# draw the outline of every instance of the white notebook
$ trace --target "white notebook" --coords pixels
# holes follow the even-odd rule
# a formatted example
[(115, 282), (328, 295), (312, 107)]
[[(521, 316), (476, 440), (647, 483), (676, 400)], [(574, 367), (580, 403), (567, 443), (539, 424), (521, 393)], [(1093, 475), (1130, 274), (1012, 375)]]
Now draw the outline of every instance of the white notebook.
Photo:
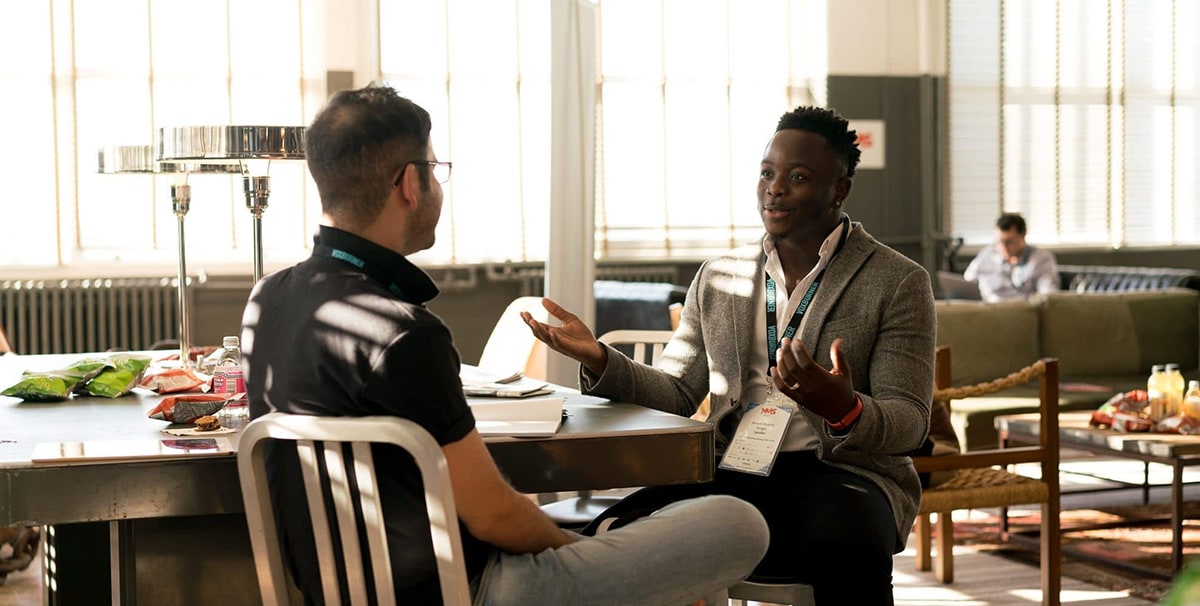
[(468, 403), (476, 420), (476, 428), (483, 436), (508, 436), (541, 437), (555, 435), (562, 421), (564, 397), (539, 397), (520, 399), (485, 398), (468, 398)]

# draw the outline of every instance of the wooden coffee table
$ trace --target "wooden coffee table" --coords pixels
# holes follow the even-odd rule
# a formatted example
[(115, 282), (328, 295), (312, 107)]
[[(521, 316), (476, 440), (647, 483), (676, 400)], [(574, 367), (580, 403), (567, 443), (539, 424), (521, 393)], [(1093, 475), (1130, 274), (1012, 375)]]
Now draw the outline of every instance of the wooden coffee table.
[[(1127, 433), (1089, 427), (1091, 411), (1059, 413), (1059, 440), (1062, 447), (1087, 451), (1113, 457), (1166, 465), (1172, 469), (1171, 492), (1172, 569), (1177, 572), (1183, 564), (1183, 540), (1182, 529), (1184, 517), (1183, 472), (1185, 468), (1200, 464), (1200, 436), (1148, 433)], [(993, 421), (998, 432), (1001, 447), (1006, 447), (1012, 443), (1037, 443), (1039, 433), (1039, 415), (1035, 414), (999, 415)], [(1161, 577), (1162, 573), (1125, 563), (1115, 563), (1136, 571)]]

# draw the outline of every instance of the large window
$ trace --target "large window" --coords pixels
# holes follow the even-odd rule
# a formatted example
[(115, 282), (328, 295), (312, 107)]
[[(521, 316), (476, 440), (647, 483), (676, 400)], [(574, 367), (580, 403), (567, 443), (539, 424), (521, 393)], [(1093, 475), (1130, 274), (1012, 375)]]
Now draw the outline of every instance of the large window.
[[(114, 260), (130, 266), (173, 267), (177, 249), (176, 226), (168, 186), (184, 176), (97, 174), (97, 150), (108, 145), (153, 145), (159, 127), (203, 125), (306, 125), (324, 97), (323, 66), (315, 70), (305, 60), (315, 54), (301, 24), (312, 17), (304, 0), (203, 1), (109, 0), (101, 2), (31, 1), (7, 3), (0, 10), (0, 84), (10, 128), (0, 158), (6, 174), (5, 193), (0, 199), (5, 234), (0, 245), (0, 266), (94, 266), (111, 274)], [(192, 203), (185, 220), (189, 259), (199, 266), (223, 265), (248, 271), (251, 265), (251, 223), (237, 175), (191, 175)], [(319, 213), (316, 196), (307, 191), (304, 164), (279, 162), (270, 167), (272, 204), (264, 215), (264, 249), (268, 260), (291, 260), (304, 250)]]
[(1029, 219), (1031, 241), (1064, 245), (1125, 247), (1200, 243), (1200, 134), (1200, 0), (1112, 0), (949, 0), (950, 208), (953, 231), (973, 244), (992, 240), (994, 219), (1002, 211), (1022, 212)]
[[(103, 146), (153, 144), (159, 127), (198, 125), (307, 125), (323, 101), (331, 54), (340, 72), (346, 55), (377, 56), (378, 65), (356, 65), (357, 80), (384, 80), (431, 111), (435, 152), (455, 163), (436, 246), (420, 256), (424, 264), (543, 261), (547, 255), (550, 200), (550, 8), (552, 0), (377, 0), (377, 11), (343, 8), (326, 0), (194, 0), (30, 1), (6, 3), (0, 10), (0, 85), (12, 123), (0, 159), (8, 177), (0, 208), (7, 234), (0, 241), (0, 267), (68, 267), (76, 273), (112, 272), (112, 262), (173, 270), (177, 238), (168, 187), (177, 176), (97, 175), (96, 152)], [(603, 258), (698, 258), (749, 240), (762, 229), (754, 207), (754, 181), (760, 156), (779, 115), (798, 104), (824, 102), (825, 0), (604, 0), (598, 3), (596, 98), (596, 254)], [(186, 219), (189, 267), (214, 271), (250, 272), (251, 221), (237, 176), (191, 175), (192, 205)], [(267, 270), (303, 258), (320, 215), (319, 200), (301, 162), (272, 165), (270, 207), (262, 217)], [(325, 22), (334, 7), (376, 31), (378, 46)]]
[[(823, 99), (825, 26), (823, 0), (767, 0), (752, 3), (729, 0), (602, 0), (599, 4), (600, 22), (598, 67), (596, 249), (599, 258), (696, 258), (751, 240), (762, 228), (755, 209), (755, 181), (761, 153), (779, 116), (793, 106)], [(435, 150), (456, 163), (437, 245), (422, 256), (437, 262), (543, 260), (546, 254), (550, 187), (550, 6), (543, 0), (472, 1), (380, 0), (381, 69), (383, 78), (431, 111), (434, 121)]]

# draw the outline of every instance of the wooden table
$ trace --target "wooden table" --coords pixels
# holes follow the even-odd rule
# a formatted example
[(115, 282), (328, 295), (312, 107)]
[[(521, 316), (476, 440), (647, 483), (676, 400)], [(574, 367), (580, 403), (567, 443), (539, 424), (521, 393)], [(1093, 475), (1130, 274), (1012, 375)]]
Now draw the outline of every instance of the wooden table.
[[(95, 598), (110, 592), (114, 603), (135, 604), (138, 598), (157, 605), (204, 603), (238, 604), (259, 602), (234, 455), (230, 454), (177, 459), (80, 463), (35, 463), (30, 459), (37, 442), (170, 439), (160, 431), (168, 424), (146, 416), (162, 397), (136, 389), (133, 395), (115, 399), (83, 397), (60, 403), (32, 404), (0, 396), (0, 526), (28, 520), (50, 525), (58, 544), (55, 566), (61, 577), (57, 593)], [(631, 404), (612, 403), (563, 388), (568, 417), (556, 435), (545, 438), (490, 437), (485, 440), (500, 469), (518, 490), (529, 493), (567, 491), (706, 481), (713, 477), (715, 462), (713, 431), (711, 425)], [(85, 354), (34, 356), (0, 356), (0, 387), (14, 383), (22, 370), (60, 368)], [(236, 448), (238, 434), (225, 434)], [(70, 569), (86, 571), (72, 577)], [(66, 586), (86, 582), (86, 587)]]
[[(1166, 465), (1172, 468), (1171, 497), (1172, 570), (1178, 571), (1183, 563), (1183, 539), (1182, 530), (1184, 517), (1183, 472), (1185, 468), (1200, 464), (1200, 436), (1193, 436), (1151, 433), (1127, 433), (1095, 428), (1088, 425), (1091, 415), (1090, 411), (1060, 413), (1060, 442), (1062, 446), (1114, 457)], [(1011, 442), (1024, 443), (1037, 442), (1039, 433), (1039, 415), (1035, 414), (999, 415), (993, 420), (1003, 447)], [(1122, 565), (1144, 573), (1162, 576), (1160, 572), (1123, 563)]]

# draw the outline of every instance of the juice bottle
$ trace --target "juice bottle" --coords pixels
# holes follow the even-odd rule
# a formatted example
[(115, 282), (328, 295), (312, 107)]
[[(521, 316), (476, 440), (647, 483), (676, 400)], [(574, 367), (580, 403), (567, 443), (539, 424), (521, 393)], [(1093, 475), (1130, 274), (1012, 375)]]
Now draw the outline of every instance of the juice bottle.
[(1163, 390), (1167, 399), (1167, 416), (1181, 414), (1183, 407), (1183, 401), (1186, 382), (1180, 371), (1178, 364), (1172, 363), (1165, 366), (1166, 378), (1166, 384)]
[(1200, 419), (1200, 381), (1196, 380), (1189, 381), (1189, 387), (1184, 399), (1184, 413), (1189, 416), (1195, 418)]
[(1151, 374), (1147, 383), (1147, 393), (1148, 397), (1147, 410), (1148, 416), (1151, 420), (1156, 422), (1167, 416), (1166, 411), (1166, 401), (1165, 397), (1166, 378), (1165, 365), (1153, 365)]

